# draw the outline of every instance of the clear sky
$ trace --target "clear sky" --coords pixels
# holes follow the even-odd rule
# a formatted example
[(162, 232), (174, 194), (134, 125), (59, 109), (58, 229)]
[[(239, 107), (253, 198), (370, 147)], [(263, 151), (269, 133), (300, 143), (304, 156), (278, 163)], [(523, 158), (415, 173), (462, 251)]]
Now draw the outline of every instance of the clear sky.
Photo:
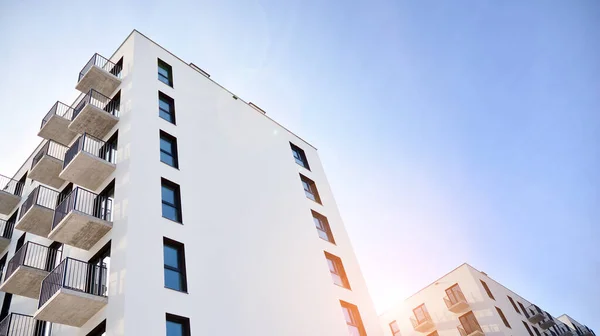
[(0, 174), (12, 175), (41, 139), (35, 137), (43, 117), (57, 99), (68, 102), (75, 98), (76, 75), (95, 51), (110, 56), (134, 27), (188, 62), (194, 62), (243, 99), (255, 102), (273, 118), (317, 146), (376, 306), (380, 312), (466, 261), (557, 316), (565, 312), (600, 332), (600, 50), (600, 2), (595, 0), (544, 1), (460, 1), (388, 0), (324, 1), (320, 0), (254, 1), (60, 1), (0, 1), (0, 61), (3, 79), (0, 83)]

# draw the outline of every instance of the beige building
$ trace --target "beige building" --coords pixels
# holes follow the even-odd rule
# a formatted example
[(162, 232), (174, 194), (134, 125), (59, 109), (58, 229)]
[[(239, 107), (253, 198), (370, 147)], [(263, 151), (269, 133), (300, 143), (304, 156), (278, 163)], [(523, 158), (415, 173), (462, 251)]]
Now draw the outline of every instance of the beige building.
[(385, 335), (398, 336), (473, 336), (493, 335), (497, 336), (595, 336), (594, 332), (582, 324), (565, 315), (556, 318), (546, 311), (497, 282), (484, 273), (465, 263), (413, 295), (387, 312), (380, 316)]

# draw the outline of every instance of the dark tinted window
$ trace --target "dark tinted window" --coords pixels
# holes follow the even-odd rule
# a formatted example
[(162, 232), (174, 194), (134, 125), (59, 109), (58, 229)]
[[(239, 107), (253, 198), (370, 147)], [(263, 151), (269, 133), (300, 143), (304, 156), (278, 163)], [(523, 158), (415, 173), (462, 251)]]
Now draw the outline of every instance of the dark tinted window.
[(329, 225), (328, 221), (326, 217), (320, 214), (315, 211), (311, 210), (313, 219), (313, 221), (317, 230), (319, 237), (327, 241), (335, 244), (335, 242)]
[(165, 163), (173, 167), (178, 168), (177, 142), (176, 138), (166, 133), (167, 132), (160, 131), (160, 158), (161, 162)]
[(311, 170), (310, 169), (305, 153), (302, 149), (295, 145), (291, 143), (290, 144), (292, 150), (293, 156), (296, 162), (297, 163), (303, 167), (309, 170)]
[(190, 323), (188, 318), (170, 314), (166, 314), (166, 336), (191, 336), (190, 327)]
[(163, 61), (159, 59), (158, 60), (158, 79), (162, 82), (172, 87), (173, 85), (172, 67)]
[(176, 123), (175, 116), (174, 100), (161, 92), (159, 92), (159, 116), (163, 119), (169, 122), (174, 124)]
[(166, 238), (164, 238), (163, 254), (164, 256), (164, 273), (165, 287), (180, 291), (187, 291), (187, 284), (185, 272), (185, 263), (184, 248), (183, 244), (177, 242)]
[(162, 217), (178, 222), (182, 222), (181, 210), (180, 195), (180, 190), (178, 185), (165, 179), (162, 179), (161, 191), (162, 205)]

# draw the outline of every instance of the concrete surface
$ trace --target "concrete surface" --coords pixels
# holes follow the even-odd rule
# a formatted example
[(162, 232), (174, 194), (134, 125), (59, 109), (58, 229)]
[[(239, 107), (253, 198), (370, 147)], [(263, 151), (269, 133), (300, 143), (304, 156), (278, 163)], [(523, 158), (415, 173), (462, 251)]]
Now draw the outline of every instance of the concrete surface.
[(32, 167), (29, 173), (28, 177), (31, 179), (56, 189), (60, 188), (64, 184), (65, 180), (61, 179), (59, 176), (60, 172), (62, 171), (63, 161), (45, 154), (36, 165)]
[(73, 210), (49, 233), (48, 238), (52, 240), (56, 241), (85, 250), (88, 250), (94, 246), (112, 227), (112, 223), (83, 213), (75, 210)]
[(53, 115), (40, 130), (37, 135), (43, 138), (52, 140), (60, 144), (67, 146), (72, 142), (77, 135), (77, 133), (67, 129), (71, 121), (65, 118), (61, 117), (57, 115)]
[(102, 309), (108, 302), (108, 298), (89, 294), (64, 288), (60, 288), (58, 292), (51, 297), (45, 304), (36, 311), (34, 318), (40, 320), (77, 327), (82, 327), (88, 320)]
[(81, 111), (71, 122), (68, 127), (71, 131), (82, 134), (86, 133), (100, 139), (107, 135), (110, 130), (115, 126), (119, 119), (111, 114), (91, 104), (87, 103)]
[(15, 226), (15, 229), (26, 232), (32, 233), (39, 236), (46, 238), (48, 235), (51, 229), (54, 212), (53, 210), (37, 205), (33, 205), (17, 222)]
[(96, 190), (110, 175), (115, 170), (116, 165), (81, 150), (64, 169), (60, 172), (59, 177), (65, 180), (84, 187), (90, 190)]
[(21, 199), (21, 197), (19, 196), (14, 195), (5, 191), (0, 190), (0, 214), (7, 215), (9, 215), (14, 211), (16, 206), (17, 206)]
[(35, 299), (39, 299), (42, 280), (50, 273), (44, 270), (21, 265), (0, 285), (0, 291), (10, 293)]
[(89, 69), (89, 70), (77, 84), (76, 89), (84, 93), (88, 93), (92, 89), (96, 90), (106, 96), (110, 96), (117, 88), (120, 84), (121, 80), (108, 72), (95, 65)]

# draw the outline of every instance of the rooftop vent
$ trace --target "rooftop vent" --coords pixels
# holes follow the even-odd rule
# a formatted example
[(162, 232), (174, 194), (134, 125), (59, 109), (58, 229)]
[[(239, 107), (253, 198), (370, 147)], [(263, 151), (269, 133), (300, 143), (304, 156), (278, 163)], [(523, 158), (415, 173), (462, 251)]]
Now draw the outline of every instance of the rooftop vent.
[(262, 109), (253, 103), (251, 102), (249, 102), (249, 105), (260, 112), (264, 114), (266, 114), (266, 112)]
[(192, 63), (189, 63), (190, 66), (194, 69), (202, 74), (207, 77), (210, 78), (210, 74), (205, 71), (199, 67)]

